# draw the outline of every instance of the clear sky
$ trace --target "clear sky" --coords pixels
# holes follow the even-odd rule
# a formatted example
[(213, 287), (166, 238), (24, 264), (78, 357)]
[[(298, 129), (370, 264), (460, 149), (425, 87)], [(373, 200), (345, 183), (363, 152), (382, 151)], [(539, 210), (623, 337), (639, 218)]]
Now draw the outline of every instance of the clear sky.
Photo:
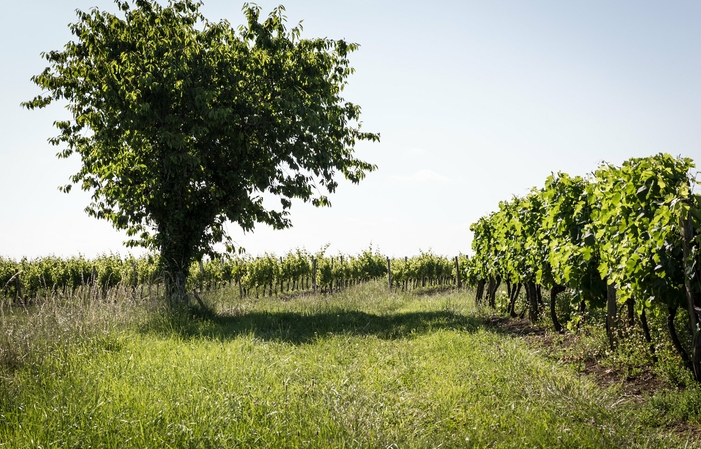
[[(358, 186), (342, 180), (330, 208), (317, 209), (297, 201), (292, 208), (293, 229), (276, 232), (262, 225), (246, 236), (234, 225), (228, 226), (233, 239), (254, 255), (267, 251), (280, 254), (300, 246), (315, 251), (329, 242), (329, 252), (356, 253), (372, 245), (390, 256), (410, 256), (429, 249), (446, 256), (469, 252), (471, 237), (468, 225), (498, 206), (498, 202), (542, 185), (551, 172), (563, 171), (578, 176), (593, 171), (602, 160), (618, 164), (626, 159), (666, 152), (691, 158), (701, 165), (701, 1), (468, 1), (372, 1), (288, 0), (285, 4), (290, 26), (303, 19), (303, 37), (342, 38), (362, 45), (350, 60), (357, 72), (350, 79), (344, 98), (361, 105), (364, 130), (381, 133), (381, 143), (358, 145), (356, 154), (380, 167)], [(39, 52), (61, 49), (71, 37), (67, 24), (76, 20), (74, 10), (94, 7), (117, 11), (111, 0), (26, 0), (6, 3), (0, 29), (0, 133), (0, 256), (93, 255), (109, 251), (124, 253), (123, 235), (83, 212), (89, 195), (76, 189), (68, 195), (57, 191), (79, 167), (79, 159), (59, 160), (46, 140), (56, 134), (52, 121), (66, 117), (67, 112), (56, 104), (42, 111), (26, 111), (18, 105), (41, 92), (29, 79), (47, 66)], [(241, 2), (229, 0), (206, 0), (201, 12), (211, 20), (227, 19), (234, 24), (242, 23)], [(266, 15), (279, 1), (257, 1)]]

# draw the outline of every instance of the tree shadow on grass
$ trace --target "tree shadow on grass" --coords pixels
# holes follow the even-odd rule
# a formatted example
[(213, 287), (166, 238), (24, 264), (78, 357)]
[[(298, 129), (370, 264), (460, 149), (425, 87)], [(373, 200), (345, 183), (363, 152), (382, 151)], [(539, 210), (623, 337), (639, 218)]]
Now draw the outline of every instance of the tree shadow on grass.
[(238, 316), (210, 315), (204, 317), (179, 315), (166, 318), (167, 322), (161, 320), (149, 323), (145, 328), (145, 332), (173, 333), (183, 338), (209, 338), (219, 340), (228, 340), (243, 336), (252, 336), (261, 340), (286, 342), (294, 344), (305, 344), (321, 338), (336, 336), (372, 336), (383, 339), (395, 339), (412, 338), (441, 330), (454, 330), (473, 332), (489, 326), (484, 319), (476, 316), (458, 314), (450, 311), (439, 311), (386, 314), (374, 314), (358, 311), (343, 310), (317, 313), (283, 312), (250, 312)]

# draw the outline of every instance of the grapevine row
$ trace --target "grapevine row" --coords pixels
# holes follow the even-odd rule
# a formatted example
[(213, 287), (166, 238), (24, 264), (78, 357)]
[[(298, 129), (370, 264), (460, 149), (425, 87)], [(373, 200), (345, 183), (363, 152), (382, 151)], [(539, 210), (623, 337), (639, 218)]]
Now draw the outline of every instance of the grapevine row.
[[(543, 188), (531, 190), (528, 195), (499, 203), (499, 209), (473, 224), (471, 228), (474, 234), (471, 269), (477, 288), (477, 298), (494, 307), (496, 290), (505, 281), (509, 297), (509, 312), (515, 317), (515, 303), (521, 290), (525, 291), (527, 314), (532, 321), (537, 320), (547, 307), (542, 292), (549, 289), (549, 313), (555, 329), (563, 330), (555, 309), (555, 300), (558, 293), (570, 288), (577, 308), (605, 308), (607, 333), (612, 347), (616, 344), (614, 331), (621, 319), (617, 316), (620, 307), (626, 308), (629, 323), (639, 322), (649, 343), (650, 337), (646, 316), (650, 313), (666, 315), (671, 342), (697, 379), (701, 381), (701, 285), (699, 271), (701, 256), (701, 197), (692, 190), (696, 182), (692, 176), (693, 160), (686, 158), (674, 158), (666, 153), (650, 157), (628, 159), (620, 167), (603, 162), (590, 176), (581, 177), (558, 173), (548, 177)], [(692, 345), (688, 352), (681, 343), (674, 320), (680, 308), (688, 314)]]
[[(271, 254), (256, 257), (246, 256), (226, 256), (191, 264), (188, 289), (212, 290), (229, 285), (237, 285), (241, 296), (262, 296), (294, 291), (318, 291), (329, 292), (374, 279), (389, 278), (391, 287), (404, 290), (429, 286), (458, 284), (458, 272), (463, 273), (460, 283), (465, 283), (467, 256), (459, 256), (459, 267), (454, 260), (428, 252), (412, 258), (390, 259), (371, 248), (356, 255), (327, 256), (324, 248), (313, 254), (303, 249), (294, 250), (281, 257)], [(24, 258), (20, 262), (0, 256), (0, 286), (3, 298), (17, 301), (57, 295), (68, 297), (84, 295), (106, 296), (108, 291), (115, 288), (131, 289), (134, 295), (139, 297), (159, 295), (163, 277), (158, 268), (159, 262), (157, 254), (136, 258), (110, 254), (91, 259), (75, 257), (64, 259), (53, 256), (31, 260)]]

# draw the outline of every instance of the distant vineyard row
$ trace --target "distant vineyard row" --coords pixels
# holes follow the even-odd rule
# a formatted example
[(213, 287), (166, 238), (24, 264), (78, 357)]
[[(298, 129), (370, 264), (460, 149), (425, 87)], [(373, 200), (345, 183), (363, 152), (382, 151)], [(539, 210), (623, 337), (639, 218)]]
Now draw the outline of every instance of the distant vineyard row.
[[(408, 289), (429, 285), (461, 284), (468, 279), (466, 274), (468, 259), (465, 255), (451, 259), (428, 252), (410, 258), (390, 259), (371, 248), (356, 255), (325, 256), (323, 250), (314, 255), (300, 248), (281, 257), (268, 253), (260, 257), (223, 257), (192, 264), (188, 280), (190, 289), (214, 289), (231, 284), (238, 284), (241, 295), (268, 295), (286, 291), (315, 290), (329, 291), (372, 279), (387, 278), (394, 288)], [(0, 257), (0, 285), (5, 299), (17, 300), (52, 295), (72, 296), (88, 292), (105, 295), (110, 288), (130, 288), (142, 296), (146, 294), (158, 294), (163, 282), (163, 274), (159, 272), (159, 256), (151, 255), (138, 258), (115, 255), (104, 255), (93, 259), (81, 257), (64, 258), (52, 257), (18, 261)]]

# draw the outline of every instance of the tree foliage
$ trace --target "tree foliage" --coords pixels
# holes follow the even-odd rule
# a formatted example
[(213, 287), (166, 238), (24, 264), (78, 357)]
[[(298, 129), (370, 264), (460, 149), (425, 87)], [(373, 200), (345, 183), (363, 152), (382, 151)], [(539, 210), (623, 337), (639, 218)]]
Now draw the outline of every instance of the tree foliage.
[[(318, 206), (329, 205), (327, 194), (336, 191), (338, 172), (355, 184), (376, 167), (353, 156), (357, 141), (376, 141), (379, 135), (360, 131), (360, 108), (340, 96), (351, 72), (348, 56), (359, 46), (340, 40), (300, 38), (301, 26), (287, 30), (282, 6), (261, 21), (259, 6), (244, 5), (247, 25), (235, 29), (228, 21), (210, 22), (199, 12), (201, 3), (190, 0), (173, 0), (165, 7), (153, 0), (136, 0), (131, 7), (127, 1), (114, 0), (121, 13), (114, 14), (96, 9), (77, 11), (78, 21), (69, 26), (75, 38), (61, 50), (43, 54), (50, 66), (32, 79), (45, 93), (24, 104), (27, 108), (42, 108), (55, 101), (65, 101), (73, 119), (54, 123), (61, 132), (49, 141), (64, 148), (57, 155), (63, 159), (77, 153), (83, 165), (63, 189), (68, 192), (74, 183), (93, 194), (87, 213), (107, 221), (130, 236), (128, 243), (158, 250), (165, 270), (176, 284), (182, 284), (191, 260), (213, 251), (213, 245), (229, 241), (224, 224), (229, 221), (250, 232), (258, 222), (282, 229), (291, 225), (288, 214), (294, 197)], [(271, 208), (263, 202), (265, 192), (280, 199), (280, 208)]]

